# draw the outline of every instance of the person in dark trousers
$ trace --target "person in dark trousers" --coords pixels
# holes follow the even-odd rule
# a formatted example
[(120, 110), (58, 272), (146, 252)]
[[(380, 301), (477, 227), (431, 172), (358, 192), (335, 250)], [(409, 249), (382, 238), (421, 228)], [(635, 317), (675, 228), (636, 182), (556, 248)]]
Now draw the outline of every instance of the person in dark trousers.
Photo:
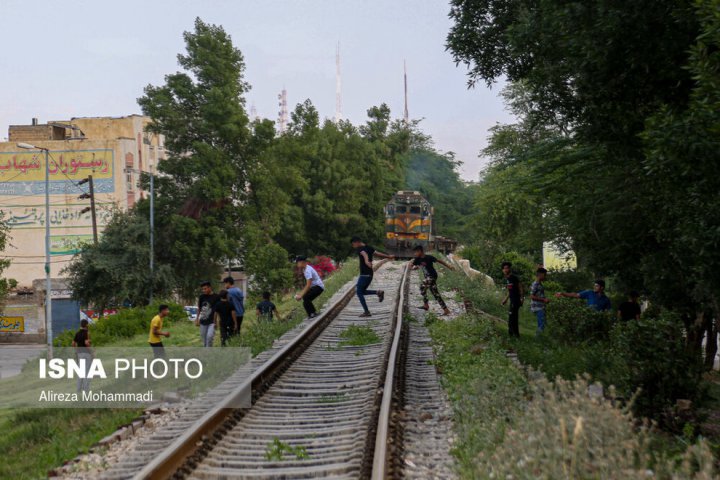
[(374, 272), (372, 263), (374, 255), (376, 257), (394, 259), (393, 255), (388, 255), (384, 253), (376, 251), (373, 247), (365, 244), (360, 237), (355, 236), (351, 238), (351, 245), (357, 251), (359, 259), (359, 275), (356, 287), (356, 293), (362, 306), (364, 311), (359, 317), (370, 317), (371, 313), (368, 308), (365, 295), (377, 295), (379, 303), (384, 300), (384, 290), (367, 290), (373, 279)]
[(226, 290), (221, 290), (219, 294), (220, 301), (215, 304), (215, 313), (217, 318), (221, 336), (221, 346), (224, 347), (229, 339), (236, 334), (239, 329), (238, 325), (239, 323), (237, 313), (233, 304), (229, 300), (229, 292)]
[(443, 310), (443, 315), (449, 315), (450, 311), (441, 296), (437, 287), (437, 281), (438, 275), (437, 271), (434, 267), (434, 263), (439, 263), (450, 270), (454, 270), (452, 266), (433, 256), (425, 254), (424, 249), (420, 244), (413, 248), (415, 258), (411, 262), (413, 269), (423, 268), (424, 278), (420, 288), (423, 301), (422, 309), (429, 310), (429, 301), (427, 293), (429, 290)]
[(313, 318), (318, 315), (312, 301), (324, 292), (324, 283), (317, 272), (308, 262), (306, 256), (298, 256), (296, 259), (296, 265), (301, 270), (306, 281), (305, 285), (302, 291), (295, 296), (295, 299), (299, 301), (302, 300), (304, 308), (309, 318)]
[(628, 300), (620, 304), (617, 313), (618, 319), (622, 321), (639, 320), (641, 315), (641, 308), (638, 301), (639, 299), (639, 293), (636, 291), (631, 291), (628, 295)]
[(519, 327), (519, 311), (523, 303), (524, 292), (522, 286), (518, 277), (512, 273), (512, 263), (507, 261), (500, 264), (504, 277), (507, 293), (501, 304), (505, 305), (509, 303), (508, 322), (509, 336), (518, 338), (520, 336)]
[(272, 321), (275, 314), (279, 320), (281, 319), (277, 308), (274, 303), (270, 301), (271, 296), (270, 292), (265, 291), (262, 295), (263, 301), (259, 302), (256, 307), (256, 315), (258, 320), (267, 321)]
[(241, 289), (234, 285), (234, 279), (228, 275), (223, 281), (228, 294), (229, 301), (233, 306), (237, 317), (237, 321), (234, 328), (233, 335), (239, 335), (245, 311), (244, 306), (244, 295)]
[(537, 322), (537, 335), (541, 334), (544, 330), (546, 322), (546, 305), (551, 301), (545, 296), (545, 292), (543, 284), (547, 274), (547, 270), (541, 267), (536, 270), (536, 279), (531, 286), (530, 295), (531, 302), (530, 307), (531, 312), (535, 314)]
[[(80, 328), (73, 338), (72, 346), (76, 349), (75, 351), (78, 361), (84, 360), (84, 369), (87, 376), (93, 355), (92, 354), (90, 336), (88, 326), (88, 322), (86, 319), (82, 319), (80, 323)], [(78, 377), (77, 382), (77, 392), (89, 391), (90, 379)]]
[(169, 305), (160, 305), (159, 308), (158, 313), (151, 321), (148, 341), (153, 350), (154, 358), (164, 358), (165, 356), (164, 348), (161, 337), (170, 338), (170, 331), (162, 331), (163, 321), (169, 314)]
[(214, 310), (216, 305), (219, 301), (219, 296), (215, 294), (209, 281), (205, 281), (201, 283), (201, 294), (198, 300), (198, 314), (196, 322), (196, 326), (200, 326), (200, 335), (202, 343), (204, 347), (212, 347), (215, 333), (215, 315)]
[(556, 297), (560, 298), (564, 297), (569, 298), (576, 298), (586, 300), (587, 306), (599, 312), (607, 311), (611, 310), (611, 301), (605, 294), (605, 280), (595, 280), (593, 290), (584, 290), (576, 293), (572, 292), (565, 292), (555, 293)]

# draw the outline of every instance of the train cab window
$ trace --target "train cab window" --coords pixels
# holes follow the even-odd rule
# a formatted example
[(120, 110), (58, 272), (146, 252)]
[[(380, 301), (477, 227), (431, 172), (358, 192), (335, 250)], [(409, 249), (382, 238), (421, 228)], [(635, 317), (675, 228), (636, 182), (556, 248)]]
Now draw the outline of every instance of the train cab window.
[(416, 214), (420, 214), (421, 212), (421, 210), (419, 206), (412, 206), (410, 209), (410, 213)]
[(399, 213), (406, 213), (407, 211), (405, 206), (397, 206), (396, 210), (398, 214)]
[(389, 216), (394, 216), (395, 212), (395, 206), (391, 204), (386, 206), (386, 214)]

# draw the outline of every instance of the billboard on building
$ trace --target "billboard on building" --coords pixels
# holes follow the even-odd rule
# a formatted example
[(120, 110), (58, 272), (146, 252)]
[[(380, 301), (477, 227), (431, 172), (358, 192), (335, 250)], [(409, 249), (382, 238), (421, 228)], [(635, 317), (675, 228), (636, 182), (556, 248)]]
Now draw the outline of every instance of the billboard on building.
[[(113, 170), (113, 149), (93, 149), (91, 150), (78, 150), (50, 151), (49, 169), (50, 189), (50, 194), (54, 195), (79, 193), (76, 182), (93, 174), (95, 193), (114, 193)], [(0, 152), (0, 195), (9, 196), (29, 196), (45, 194), (45, 152), (36, 151), (21, 151), (17, 152)]]

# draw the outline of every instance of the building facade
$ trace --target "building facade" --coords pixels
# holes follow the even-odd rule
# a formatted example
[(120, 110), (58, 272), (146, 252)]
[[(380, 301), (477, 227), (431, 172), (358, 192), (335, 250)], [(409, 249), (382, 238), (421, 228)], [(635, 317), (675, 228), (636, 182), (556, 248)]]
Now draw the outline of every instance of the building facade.
[[(163, 138), (147, 131), (150, 118), (138, 115), (123, 117), (76, 118), (39, 124), (34, 118), (30, 125), (13, 125), (9, 127), (8, 142), (0, 142), (0, 211), (10, 230), (10, 243), (0, 257), (11, 259), (10, 267), (4, 272), (4, 277), (17, 280), (22, 297), (24, 326), (20, 328), (10, 321), (6, 327), (20, 329), (29, 334), (43, 334), (44, 324), (40, 294), (34, 294), (38, 284), (33, 281), (45, 278), (45, 223), (50, 222), (51, 258), (51, 276), (61, 281), (63, 269), (85, 242), (92, 242), (93, 237), (91, 212), (85, 211), (91, 200), (78, 198), (88, 191), (88, 184), (77, 184), (92, 174), (94, 186), (97, 228), (100, 236), (115, 209), (128, 209), (148, 194), (138, 188), (140, 172), (154, 172), (157, 164), (165, 155)], [(49, 149), (50, 217), (45, 219), (45, 152), (38, 150), (29, 150), (18, 147), (19, 142)], [(4, 316), (15, 318), (12, 311), (16, 298), (10, 297)], [(38, 318), (27, 318), (33, 304), (39, 305)], [(0, 322), (0, 333), (7, 332)]]

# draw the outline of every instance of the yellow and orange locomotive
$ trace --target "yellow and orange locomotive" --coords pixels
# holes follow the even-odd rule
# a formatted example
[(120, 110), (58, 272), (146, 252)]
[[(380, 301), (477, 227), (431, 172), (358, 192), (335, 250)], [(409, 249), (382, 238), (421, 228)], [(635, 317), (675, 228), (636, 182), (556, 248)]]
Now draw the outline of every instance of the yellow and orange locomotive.
[(434, 231), (433, 208), (421, 193), (417, 191), (398, 191), (392, 198), (385, 208), (385, 239), (384, 244), (387, 252), (402, 258), (408, 258), (412, 256), (412, 248), (417, 245), (422, 245), (426, 251), (437, 250), (447, 254), (455, 250), (456, 241), (443, 237), (437, 236)]

